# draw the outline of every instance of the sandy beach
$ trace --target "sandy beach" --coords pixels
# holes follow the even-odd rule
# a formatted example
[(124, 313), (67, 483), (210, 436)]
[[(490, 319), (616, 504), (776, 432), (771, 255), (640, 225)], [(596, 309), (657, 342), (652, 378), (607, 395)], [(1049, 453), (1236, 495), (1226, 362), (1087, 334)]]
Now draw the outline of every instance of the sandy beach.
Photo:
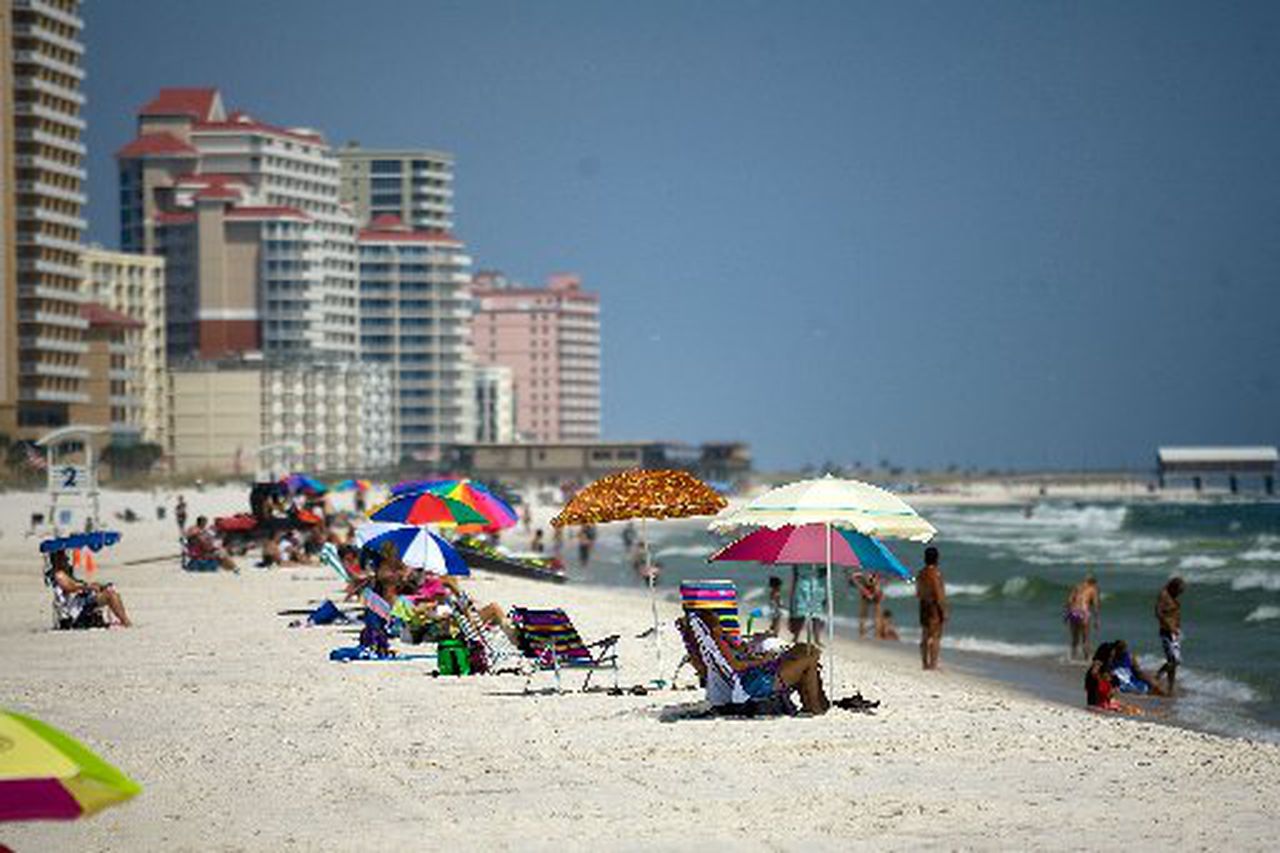
[[(472, 849), (686, 848), (710, 844), (776, 849), (918, 848), (1156, 848), (1270, 849), (1280, 820), (1280, 747), (1088, 713), (952, 671), (921, 673), (913, 648), (839, 641), (836, 697), (858, 691), (883, 703), (874, 717), (837, 710), (819, 718), (696, 719), (701, 692), (671, 689), (626, 696), (574, 692), (581, 676), (568, 674), (564, 695), (546, 692), (554, 680), (541, 674), (527, 695), (520, 675), (432, 678), (432, 660), (344, 664), (327, 661), (328, 650), (355, 641), (343, 628), (290, 629), (278, 611), (305, 607), (340, 591), (332, 575), (318, 567), (266, 571), (189, 575), (179, 571), (173, 521), (125, 523), (123, 543), (102, 558), (97, 579), (116, 582), (138, 626), (130, 630), (53, 632), (35, 541), (22, 535), (37, 495), (0, 494), (0, 693), (4, 705), (39, 717), (76, 735), (145, 786), (142, 796), (77, 824), (13, 824), (0, 829), (0, 841), (18, 850), (172, 850), (385, 849), (415, 844)], [(476, 601), (565, 607), (588, 640), (619, 632), (624, 687), (671, 673), (680, 651), (674, 631), (663, 631), (661, 671), (650, 640), (636, 638), (652, 621), (644, 593), (569, 584), (556, 586), (477, 572), (467, 583)], [(193, 516), (239, 509), (244, 492), (226, 489), (188, 496)], [(115, 494), (104, 499), (104, 518), (126, 503), (154, 520), (150, 495)], [(669, 626), (679, 607), (662, 600), (661, 620)]]

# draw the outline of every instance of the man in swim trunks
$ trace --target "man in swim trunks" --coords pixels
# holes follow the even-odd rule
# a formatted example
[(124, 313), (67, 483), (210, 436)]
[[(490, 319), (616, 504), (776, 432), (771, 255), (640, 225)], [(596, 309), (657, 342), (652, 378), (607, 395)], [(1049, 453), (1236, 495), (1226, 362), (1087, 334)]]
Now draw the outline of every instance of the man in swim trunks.
[(1181, 636), (1180, 623), (1181, 609), (1179, 598), (1185, 587), (1184, 581), (1179, 577), (1174, 577), (1168, 581), (1159, 594), (1155, 608), (1155, 614), (1158, 622), (1159, 634), (1166, 661), (1157, 672), (1157, 677), (1167, 674), (1167, 693), (1173, 696), (1176, 677), (1176, 671), (1181, 662), (1180, 640)]
[(924, 556), (925, 566), (916, 576), (916, 589), (920, 611), (922, 665), (925, 670), (937, 669), (944, 623), (948, 617), (944, 582), (938, 565), (939, 553), (937, 548), (931, 546), (926, 548)]
[(1081, 583), (1072, 588), (1064, 605), (1063, 618), (1070, 631), (1070, 659), (1086, 658), (1090, 653), (1090, 621), (1095, 629), (1100, 630), (1100, 595), (1096, 578), (1090, 572)]

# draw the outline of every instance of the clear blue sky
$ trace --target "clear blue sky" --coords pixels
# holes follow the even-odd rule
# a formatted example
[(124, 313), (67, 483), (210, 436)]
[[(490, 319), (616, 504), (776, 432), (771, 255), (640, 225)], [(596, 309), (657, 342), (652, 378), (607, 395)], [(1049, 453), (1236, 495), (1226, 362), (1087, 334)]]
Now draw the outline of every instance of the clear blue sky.
[(333, 143), (444, 148), (457, 154), (457, 229), (478, 263), (527, 280), (574, 270), (604, 298), (604, 431), (611, 438), (748, 439), (764, 466), (887, 458), (906, 465), (1145, 466), (1158, 443), (1276, 443), (1280, 424), (1280, 3), (528, 2), (321, 2), (96, 0), (86, 5), (92, 236), (116, 244), (114, 151), (132, 136), (134, 110), (163, 85), (219, 85), (228, 104), (277, 123), (319, 127)]

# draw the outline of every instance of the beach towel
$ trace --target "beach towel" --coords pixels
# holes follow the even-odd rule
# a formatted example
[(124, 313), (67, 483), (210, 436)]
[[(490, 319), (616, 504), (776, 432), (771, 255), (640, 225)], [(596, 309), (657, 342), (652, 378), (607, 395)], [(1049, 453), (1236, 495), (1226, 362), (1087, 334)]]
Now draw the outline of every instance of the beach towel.
[(429, 659), (435, 660), (435, 655), (426, 653), (404, 654), (389, 652), (382, 654), (377, 653), (374, 649), (360, 645), (333, 649), (329, 654), (329, 660), (340, 662), (367, 661), (409, 661)]

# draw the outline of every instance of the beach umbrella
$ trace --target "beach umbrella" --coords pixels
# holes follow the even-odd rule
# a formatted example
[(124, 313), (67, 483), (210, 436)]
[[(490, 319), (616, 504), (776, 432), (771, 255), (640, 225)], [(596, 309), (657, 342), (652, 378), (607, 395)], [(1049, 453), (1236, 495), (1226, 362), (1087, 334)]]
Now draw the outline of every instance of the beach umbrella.
[(372, 486), (371, 481), (364, 479), (347, 479), (339, 482), (332, 487), (333, 491), (337, 492), (344, 491), (368, 491)]
[(124, 802), (141, 792), (141, 786), (68, 735), (40, 721), (9, 711), (0, 711), (0, 821), (39, 820), (66, 820), (91, 815), (109, 806)]
[[(826, 526), (821, 524), (808, 524), (799, 526), (789, 525), (776, 529), (762, 528), (754, 531), (724, 547), (708, 558), (708, 562), (730, 561), (769, 564), (820, 564), (826, 561)], [(857, 568), (896, 576), (909, 581), (912, 573), (882, 542), (851, 530), (835, 529), (831, 544), (831, 564), (839, 566)]]
[(93, 551), (97, 551), (115, 544), (120, 540), (121, 534), (115, 531), (102, 530), (86, 533), (80, 533), (62, 537), (50, 538), (40, 542), (39, 551), (46, 554), (66, 550), (76, 551), (87, 548)]
[(328, 492), (325, 484), (314, 478), (303, 474), (293, 473), (281, 479), (280, 483), (292, 494), (300, 493), (319, 495)]
[(463, 502), (486, 518), (486, 524), (459, 526), (459, 532), (489, 532), (513, 527), (518, 521), (518, 516), (512, 507), (480, 482), (465, 479), (405, 481), (393, 487), (392, 495), (408, 492), (428, 492)]
[[(555, 527), (603, 523), (635, 519), (641, 521), (642, 529), (641, 541), (646, 568), (650, 561), (647, 537), (647, 521), (713, 515), (728, 506), (726, 499), (688, 471), (669, 469), (633, 469), (608, 475), (581, 489), (550, 522)], [(656, 599), (656, 572), (646, 571), (646, 578), (650, 591), (655, 651), (658, 667), (661, 672), (661, 650)]]
[(489, 523), (485, 516), (461, 501), (430, 492), (409, 492), (395, 495), (369, 513), (369, 518), (374, 521), (394, 522), (404, 524), (430, 524), (453, 527), (465, 525), (477, 525), (482, 527)]
[(380, 553), (388, 542), (394, 549), (397, 555), (406, 565), (442, 574), (457, 575), (470, 575), (469, 569), (461, 556), (448, 542), (421, 526), (395, 523), (371, 522), (361, 526), (355, 531), (357, 545)]
[[(514, 526), (518, 521), (518, 515), (506, 500), (500, 497), (484, 484), (478, 481), (465, 478), (461, 479), (436, 479), (403, 481), (392, 487), (392, 494), (426, 491), (462, 501), (485, 516), (489, 520), (487, 525), (480, 529), (487, 531), (501, 530)], [(463, 532), (475, 532), (475, 528), (459, 528)]]
[(834, 681), (833, 651), (834, 609), (831, 571), (833, 546), (838, 530), (849, 529), (870, 537), (905, 539), (927, 543), (937, 531), (904, 501), (889, 491), (861, 481), (828, 476), (799, 481), (770, 490), (736, 511), (720, 515), (709, 524), (711, 530), (723, 533), (754, 527), (776, 530), (786, 526), (817, 524), (823, 526), (823, 562), (826, 568), (828, 664), (828, 690), (833, 689)]
[(777, 527), (815, 523), (853, 530), (878, 538), (898, 538), (927, 543), (936, 533), (936, 529), (900, 498), (887, 490), (865, 482), (828, 476), (796, 482), (770, 490), (736, 511), (719, 516), (711, 522), (710, 528), (719, 533), (745, 527)]

